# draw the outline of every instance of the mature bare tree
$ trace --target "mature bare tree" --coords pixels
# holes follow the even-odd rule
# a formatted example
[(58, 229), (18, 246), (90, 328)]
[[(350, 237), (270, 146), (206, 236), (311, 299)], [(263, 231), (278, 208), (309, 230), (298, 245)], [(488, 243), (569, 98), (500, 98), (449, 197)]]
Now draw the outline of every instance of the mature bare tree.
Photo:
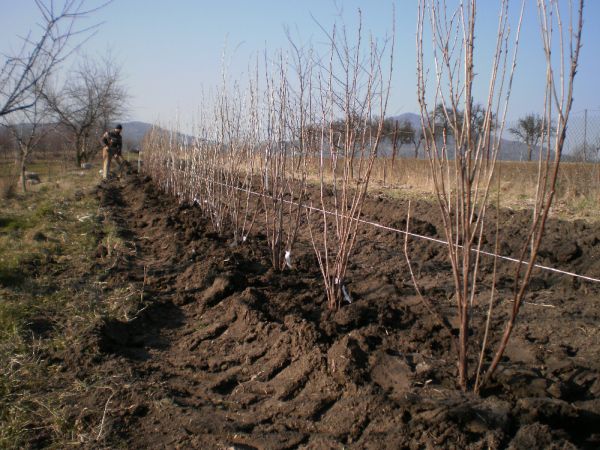
[(38, 100), (43, 88), (52, 72), (61, 63), (80, 45), (89, 37), (97, 25), (89, 27), (76, 27), (77, 21), (107, 4), (108, 2), (96, 7), (86, 7), (86, 0), (71, 0), (44, 2), (40, 0), (34, 0), (40, 15), (40, 20), (37, 25), (41, 30), (39, 36), (32, 32), (22, 38), (22, 44), (18, 52), (12, 55), (3, 55), (6, 59), (0, 67), (0, 117), (16, 112), (32, 108)]
[(412, 144), (416, 137), (416, 131), (408, 119), (401, 122), (394, 118), (389, 118), (384, 120), (383, 125), (383, 130), (384, 136), (388, 138), (392, 143), (397, 145)]
[(436, 106), (433, 111), (430, 112), (428, 121), (431, 125), (431, 130), (424, 130), (429, 134), (433, 133), (432, 136), (440, 142), (449, 137), (460, 141), (467, 138), (465, 132), (470, 134), (469, 138), (475, 142), (486, 133), (488, 126), (492, 132), (496, 126), (496, 116), (492, 113), (488, 114), (486, 107), (478, 103), (472, 103), (468, 116), (468, 124), (465, 124), (465, 111), (459, 108), (451, 109), (452, 107), (443, 102), (439, 102)]
[(4, 125), (10, 133), (16, 145), (16, 156), (15, 160), (19, 173), (22, 191), (26, 193), (27, 187), (26, 172), (26, 168), (34, 151), (40, 144), (45, 136), (54, 129), (55, 125), (43, 123), (49, 117), (47, 106), (38, 100), (31, 108), (21, 110), (10, 116), (15, 118), (12, 122)]
[[(389, 118), (384, 120), (382, 134), (390, 142), (392, 147), (391, 152), (391, 172), (393, 173), (399, 152), (399, 148), (403, 145), (413, 145), (415, 158), (418, 158), (418, 153), (423, 137), (422, 131), (417, 131), (411, 122), (405, 119), (401, 122), (394, 118)], [(387, 177), (387, 164), (383, 163), (383, 182), (386, 183)]]
[(101, 132), (108, 127), (109, 123), (125, 113), (127, 108), (128, 96), (121, 79), (120, 66), (116, 64), (108, 56), (96, 61), (84, 56), (77, 68), (69, 74), (63, 86), (58, 89), (47, 88), (43, 95), (48, 104), (58, 121), (67, 132), (66, 137), (75, 151), (77, 165), (91, 158), (99, 149), (98, 139)]
[(544, 120), (541, 116), (531, 113), (533, 114), (528, 114), (518, 120), (516, 125), (508, 130), (510, 133), (527, 146), (528, 153), (527, 160), (531, 162), (532, 156), (532, 149), (538, 145), (544, 133), (544, 127), (545, 125)]

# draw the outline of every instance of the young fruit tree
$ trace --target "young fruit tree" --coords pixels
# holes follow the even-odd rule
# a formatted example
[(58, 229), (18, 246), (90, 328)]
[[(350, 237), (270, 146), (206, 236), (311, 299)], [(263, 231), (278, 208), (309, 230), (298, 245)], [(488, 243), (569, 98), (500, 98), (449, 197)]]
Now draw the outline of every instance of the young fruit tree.
[[(419, 0), (417, 50), (418, 93), (425, 147), (442, 221), (453, 278), (458, 330), (452, 333), (458, 356), (458, 384), (463, 390), (472, 389), (476, 392), (492, 377), (502, 358), (525, 296), (542, 238), (547, 217), (553, 199), (568, 119), (572, 103), (573, 83), (578, 63), (583, 19), (583, 0), (576, 2), (576, 11), (565, 12), (567, 5), (556, 0), (537, 0), (537, 6), (546, 67), (545, 76), (544, 117), (544, 124), (557, 124), (554, 128), (545, 125), (541, 143), (543, 154), (539, 161), (534, 213), (514, 274), (514, 286), (510, 298), (509, 313), (500, 337), (492, 340), (491, 324), (500, 302), (495, 300), (495, 266), (488, 305), (479, 300), (482, 238), (486, 225), (486, 214), (491, 204), (490, 193), (505, 126), (513, 80), (516, 73), (518, 49), (525, 2), (520, 2), (518, 15), (509, 14), (509, 0), (501, 0), (493, 55), (489, 65), (489, 77), (483, 78), (479, 56), (476, 51), (478, 7), (485, 7), (476, 0), (458, 2), (456, 9), (451, 10), (447, 3), (436, 0)], [(481, 83), (486, 83), (487, 98), (478, 106), (473, 97), (483, 89)], [(565, 23), (562, 17), (569, 17), (575, 22)], [(495, 342), (495, 350), (488, 349), (490, 342)], [(476, 317), (484, 317), (483, 321), (474, 323)], [(474, 343), (475, 336), (481, 336), (480, 342)], [(517, 17), (512, 27), (511, 17)]]
[(350, 32), (344, 27), (336, 28), (328, 35), (329, 53), (327, 62), (322, 64), (315, 83), (318, 92), (317, 107), (320, 117), (320, 137), (318, 171), (319, 189), (318, 212), (313, 208), (307, 210), (307, 218), (311, 239), (323, 277), (329, 310), (339, 308), (343, 300), (352, 301), (346, 285), (346, 273), (356, 240), (359, 222), (373, 167), (383, 135), (384, 119), (388, 102), (394, 49), (394, 34), (380, 43), (370, 37), (366, 42), (360, 22), (353, 43), (350, 39)]

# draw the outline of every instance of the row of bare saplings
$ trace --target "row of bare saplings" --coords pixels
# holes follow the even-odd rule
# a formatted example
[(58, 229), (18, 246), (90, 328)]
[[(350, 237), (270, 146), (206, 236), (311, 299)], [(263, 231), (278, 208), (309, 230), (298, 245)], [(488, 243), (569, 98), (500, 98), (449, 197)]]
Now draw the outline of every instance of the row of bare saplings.
[[(357, 226), (373, 165), (382, 136), (391, 70), (390, 61), (382, 61), (392, 53), (392, 42), (370, 43), (364, 50), (361, 36), (353, 46), (332, 34), (326, 64), (312, 56), (312, 52), (295, 48), (287, 55), (280, 53), (275, 59), (266, 59), (264, 73), (259, 75), (259, 69), (243, 90), (236, 84), (230, 90), (224, 81), (220, 96), (213, 98), (192, 138), (157, 128), (147, 136), (143, 146), (145, 169), (163, 189), (184, 201), (197, 204), (210, 220), (215, 230), (220, 233), (232, 230), (235, 243), (243, 243), (255, 225), (258, 213), (269, 244), (273, 269), (280, 271), (293, 266), (293, 251), (301, 222), (307, 224), (323, 277), (329, 308), (336, 308), (348, 293), (344, 285), (348, 261), (355, 243)], [(320, 185), (320, 197), (307, 200), (308, 182)]]
[[(293, 266), (293, 250), (301, 222), (306, 224), (323, 277), (328, 307), (334, 309), (350, 298), (344, 283), (374, 162), (382, 140), (391, 76), (393, 41), (363, 43), (360, 26), (355, 43), (349, 44), (347, 31), (329, 33), (327, 51), (320, 55), (313, 49), (302, 49), (292, 44), (290, 52), (265, 61), (263, 74), (257, 69), (245, 88), (223, 82), (221, 94), (209, 100), (192, 138), (157, 129), (147, 137), (144, 147), (144, 168), (164, 190), (187, 202), (198, 204), (220, 234), (232, 229), (236, 244), (245, 242), (260, 213), (276, 271)], [(573, 84), (581, 43), (583, 1), (578, 2), (570, 29), (562, 28), (559, 4), (553, 0), (538, 1), (541, 37), (546, 64), (543, 106), (546, 126), (542, 140), (532, 218), (515, 265), (513, 293), (499, 295), (496, 286), (497, 263), (494, 259), (491, 285), (484, 285), (480, 273), (485, 230), (491, 226), (496, 230), (495, 254), (498, 247), (498, 220), (486, 225), (487, 211), (493, 200), (500, 207), (500, 193), (494, 200), (492, 186), (516, 65), (523, 6), (515, 27), (509, 27), (508, 0), (502, 1), (491, 72), (486, 88), (489, 94), (481, 109), (474, 106), (475, 64), (476, 0), (461, 2), (453, 13), (445, 4), (420, 0), (417, 35), (417, 94), (420, 107), (425, 149), (439, 207), (454, 287), (455, 318), (445, 313), (440, 306), (422, 294), (415, 276), (410, 272), (415, 289), (430, 313), (436, 317), (456, 349), (458, 386), (478, 392), (491, 378), (501, 361), (526, 294), (552, 202), (572, 100)], [(551, 58), (553, 26), (565, 38), (557, 41), (562, 59), (558, 64)], [(307, 196), (308, 182), (316, 184), (320, 195)], [(443, 121), (432, 120), (432, 108), (439, 108)], [(405, 255), (410, 269), (410, 261), (405, 240)]]

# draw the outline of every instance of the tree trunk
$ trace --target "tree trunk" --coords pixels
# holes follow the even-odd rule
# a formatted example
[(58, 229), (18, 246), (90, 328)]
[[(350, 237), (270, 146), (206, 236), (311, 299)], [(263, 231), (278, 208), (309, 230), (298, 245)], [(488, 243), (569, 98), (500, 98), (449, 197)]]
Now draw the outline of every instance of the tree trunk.
[(25, 193), (27, 190), (27, 186), (25, 173), (26, 169), (26, 155), (21, 155), (19, 171), (20, 169), (20, 178), (22, 190)]
[(398, 124), (396, 121), (395, 124), (392, 136), (392, 153), (391, 172), (391, 177), (393, 177), (394, 168), (395, 164), (395, 161), (398, 149)]
[(420, 146), (421, 145), (421, 141), (419, 139), (418, 143), (417, 141), (413, 141), (414, 145), (415, 151), (414, 155), (415, 159), (418, 159), (418, 155)]
[(80, 168), (85, 159), (85, 139), (81, 136), (77, 136), (75, 144), (76, 150), (76, 163), (78, 168)]

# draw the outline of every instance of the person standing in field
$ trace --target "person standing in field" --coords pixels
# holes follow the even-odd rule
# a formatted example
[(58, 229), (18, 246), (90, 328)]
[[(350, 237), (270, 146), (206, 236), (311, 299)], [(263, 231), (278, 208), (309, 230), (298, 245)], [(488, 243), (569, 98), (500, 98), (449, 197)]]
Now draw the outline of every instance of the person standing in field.
[(106, 131), (103, 135), (101, 141), (103, 145), (103, 178), (107, 180), (110, 170), (111, 161), (113, 156), (121, 168), (123, 167), (124, 163), (122, 156), (122, 135), (121, 137), (122, 128), (122, 124), (117, 124), (112, 131)]

